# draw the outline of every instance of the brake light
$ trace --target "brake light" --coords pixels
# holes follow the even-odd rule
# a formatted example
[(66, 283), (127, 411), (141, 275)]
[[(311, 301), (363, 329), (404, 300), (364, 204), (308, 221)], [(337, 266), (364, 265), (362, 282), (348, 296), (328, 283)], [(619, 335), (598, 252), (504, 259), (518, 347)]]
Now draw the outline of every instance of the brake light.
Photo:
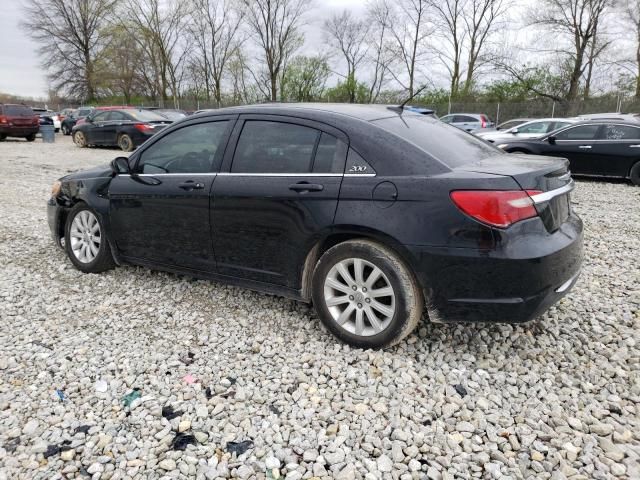
[(143, 133), (151, 133), (154, 131), (154, 127), (148, 124), (145, 124), (139, 123), (134, 125), (135, 128), (139, 131)]
[(4, 115), (0, 115), (0, 124), (7, 124), (8, 122), (7, 117)]
[(534, 217), (538, 215), (531, 196), (542, 192), (535, 190), (498, 191), (486, 190), (460, 190), (450, 192), (451, 199), (459, 209), (476, 220), (494, 227), (505, 228), (519, 221)]

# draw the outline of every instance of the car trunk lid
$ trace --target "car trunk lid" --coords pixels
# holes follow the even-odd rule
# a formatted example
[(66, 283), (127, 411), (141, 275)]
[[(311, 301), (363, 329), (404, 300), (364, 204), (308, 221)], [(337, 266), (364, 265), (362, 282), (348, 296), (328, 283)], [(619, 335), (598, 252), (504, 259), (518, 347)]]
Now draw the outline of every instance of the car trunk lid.
[(494, 174), (512, 177), (523, 190), (541, 192), (531, 196), (535, 203), (535, 207), (549, 233), (555, 231), (566, 221), (570, 214), (570, 193), (573, 188), (573, 182), (568, 168), (569, 162), (564, 159), (550, 157), (510, 154), (499, 154), (484, 159), (475, 163), (468, 164), (458, 167), (458, 169), (473, 172)]

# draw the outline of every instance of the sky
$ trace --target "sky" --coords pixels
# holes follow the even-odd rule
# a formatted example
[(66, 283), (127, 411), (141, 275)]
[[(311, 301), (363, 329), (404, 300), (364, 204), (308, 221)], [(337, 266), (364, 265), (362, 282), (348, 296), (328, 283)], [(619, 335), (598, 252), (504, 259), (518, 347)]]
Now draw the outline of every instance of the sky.
[(0, 92), (31, 97), (41, 97), (47, 95), (47, 86), (46, 75), (42, 70), (37, 52), (38, 45), (33, 42), (20, 27), (19, 23), (23, 17), (23, 0), (0, 0)]
[[(47, 97), (48, 87), (46, 72), (40, 67), (40, 59), (37, 52), (38, 45), (31, 40), (19, 24), (23, 18), (25, 0), (0, 0), (0, 92), (28, 97)], [(305, 31), (307, 38), (305, 49), (320, 51), (318, 43), (322, 42), (322, 34), (320, 29), (321, 19), (325, 18), (332, 12), (345, 7), (356, 11), (365, 7), (366, 0), (316, 0), (314, 10), (317, 15), (308, 15), (313, 20)]]

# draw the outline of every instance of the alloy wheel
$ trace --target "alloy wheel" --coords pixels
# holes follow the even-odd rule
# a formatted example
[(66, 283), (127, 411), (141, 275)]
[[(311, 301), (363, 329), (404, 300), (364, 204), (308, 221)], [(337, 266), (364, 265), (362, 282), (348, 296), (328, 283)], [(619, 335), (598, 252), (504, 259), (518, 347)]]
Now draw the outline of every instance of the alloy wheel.
[(78, 131), (74, 134), (73, 139), (76, 144), (81, 147), (84, 147), (86, 143), (85, 137), (83, 132)]
[(77, 260), (83, 263), (90, 263), (95, 259), (99, 252), (101, 241), (101, 236), (100, 225), (95, 215), (88, 210), (82, 210), (74, 217), (70, 230), (70, 243), (72, 251)]
[(395, 293), (390, 281), (380, 268), (368, 261), (360, 258), (350, 258), (339, 261), (332, 267), (325, 278), (324, 287), (324, 298), (327, 308), (335, 322), (346, 331), (359, 336), (369, 336), (379, 334), (387, 328), (393, 319), (396, 308), (396, 302)]

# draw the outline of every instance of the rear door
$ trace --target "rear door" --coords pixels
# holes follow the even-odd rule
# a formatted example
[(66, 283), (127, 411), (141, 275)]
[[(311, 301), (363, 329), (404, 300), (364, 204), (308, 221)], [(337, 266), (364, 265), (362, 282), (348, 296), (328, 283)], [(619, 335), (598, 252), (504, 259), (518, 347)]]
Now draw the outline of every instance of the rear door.
[(640, 160), (640, 127), (621, 124), (608, 123), (603, 126), (600, 139), (594, 143), (593, 148), (592, 172), (597, 175), (617, 177), (628, 177), (631, 168), (636, 161)]
[(566, 158), (570, 161), (570, 168), (573, 173), (580, 174), (595, 174), (595, 164), (597, 161), (597, 151), (594, 147), (599, 136), (601, 124), (583, 124), (570, 127), (555, 134), (555, 144), (550, 144), (545, 154)]
[(243, 115), (237, 124), (220, 174), (214, 186), (212, 220), (219, 273), (227, 275), (295, 289), (299, 287), (300, 277), (306, 254), (322, 233), (327, 231), (333, 223), (345, 164), (347, 145), (346, 136), (330, 126), (300, 119), (271, 115)]
[(215, 271), (215, 257), (211, 238), (210, 213), (210, 194), (232, 125), (235, 118), (230, 116), (221, 117), (214, 120), (194, 121), (159, 138), (135, 154), (132, 160), (135, 165), (131, 175), (118, 175), (111, 181), (109, 190), (112, 231), (118, 249), (123, 256), (152, 263), (209, 272)]

